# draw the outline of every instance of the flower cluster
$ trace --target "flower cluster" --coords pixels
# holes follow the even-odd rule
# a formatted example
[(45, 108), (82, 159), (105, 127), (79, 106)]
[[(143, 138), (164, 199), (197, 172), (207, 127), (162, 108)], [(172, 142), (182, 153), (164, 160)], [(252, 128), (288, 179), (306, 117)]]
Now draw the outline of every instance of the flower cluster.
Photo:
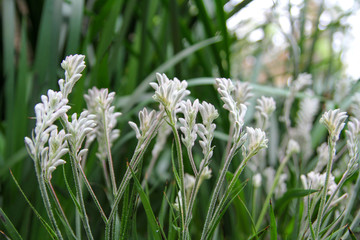
[(347, 147), (349, 151), (349, 155), (350, 159), (348, 166), (350, 168), (356, 164), (357, 164), (357, 160), (359, 152), (358, 147), (360, 131), (360, 123), (358, 119), (351, 117), (349, 122), (348, 123), (348, 130), (345, 130), (347, 138)]
[(82, 76), (81, 72), (85, 69), (85, 61), (84, 63), (85, 56), (83, 55), (72, 55), (68, 56), (62, 61), (61, 66), (65, 71), (65, 80), (61, 78), (58, 82), (61, 91), (65, 99), (70, 94), (73, 88), (76, 83), (80, 78)]
[(182, 140), (185, 145), (187, 149), (191, 149), (193, 146), (197, 137), (197, 128), (196, 119), (199, 108), (199, 102), (197, 98), (192, 104), (190, 100), (180, 102), (180, 112), (184, 114), (184, 118), (179, 118), (181, 125), (180, 129), (183, 134)]
[(234, 124), (235, 125), (233, 139), (234, 139), (236, 144), (240, 145), (239, 143), (243, 141), (242, 134), (242, 128), (244, 124), (244, 119), (247, 109), (246, 105), (244, 104), (237, 104), (235, 100), (233, 99), (232, 94), (234, 87), (232, 81), (229, 79), (222, 78), (218, 78), (216, 79), (217, 89), (218, 91), (221, 96), (221, 98), (224, 103), (223, 108), (224, 108), (230, 112), (230, 119)]
[[(326, 175), (326, 173), (321, 174), (321, 173), (313, 171), (311, 171), (305, 176), (306, 175), (301, 175), (301, 180), (303, 185), (305, 189), (310, 189), (319, 190), (324, 187), (325, 183)], [(335, 180), (335, 178), (331, 173), (329, 177), (328, 189), (327, 193), (328, 195), (332, 195), (336, 189), (338, 187), (337, 186), (334, 180)]]
[(208, 103), (204, 101), (199, 106), (200, 115), (201, 115), (203, 123), (199, 123), (197, 124), (198, 134), (201, 140), (200, 139), (199, 143), (201, 147), (206, 162), (207, 161), (212, 157), (213, 153), (213, 148), (215, 148), (211, 146), (212, 141), (214, 137), (214, 133), (216, 126), (213, 122), (219, 115), (217, 111), (213, 105)]
[(135, 131), (136, 135), (136, 137), (139, 141), (140, 146), (143, 147), (143, 144), (145, 140), (151, 133), (155, 126), (158, 115), (156, 111), (154, 110), (153, 109), (150, 113), (145, 107), (143, 110), (139, 112), (139, 117), (140, 127), (137, 126), (134, 122), (130, 121), (128, 122), (131, 127)]
[(237, 80), (237, 81), (234, 82), (234, 86), (233, 97), (236, 102), (238, 107), (240, 108), (240, 104), (242, 104), (249, 105), (249, 104), (248, 100), (253, 96), (252, 92), (251, 94), (252, 88), (248, 82), (242, 82)]
[(251, 154), (255, 155), (260, 149), (267, 148), (268, 138), (267, 140), (265, 132), (258, 128), (255, 129), (251, 127), (246, 127), (248, 142), (247, 150), (249, 154)]
[(71, 118), (71, 122), (68, 121), (66, 122), (67, 128), (69, 135), (68, 141), (73, 153), (77, 154), (76, 159), (79, 161), (81, 161), (87, 153), (88, 149), (84, 148), (85, 149), (80, 150), (86, 137), (90, 134), (92, 134), (96, 126), (96, 121), (95, 123), (96, 116), (92, 114), (91, 114), (86, 110), (84, 110), (80, 115), (78, 119), (76, 113), (73, 114)]
[(88, 94), (83, 95), (87, 105), (87, 108), (90, 114), (94, 114), (96, 116), (95, 121), (97, 125), (96, 125), (94, 133), (88, 138), (88, 142), (92, 142), (96, 137), (100, 145), (99, 146), (97, 156), (101, 159), (105, 159), (107, 156), (107, 142), (109, 142), (110, 147), (114, 141), (118, 138), (120, 134), (120, 130), (114, 129), (117, 123), (117, 118), (122, 114), (118, 112), (115, 112), (115, 107), (111, 105), (115, 96), (115, 92), (108, 93), (108, 89), (98, 89), (94, 87), (88, 90)]
[(330, 111), (324, 113), (320, 120), (321, 123), (324, 123), (328, 130), (330, 135), (331, 135), (331, 140), (334, 142), (338, 141), (340, 133), (344, 127), (347, 116), (346, 112), (340, 112), (340, 109), (336, 109), (334, 110), (328, 110)]
[(155, 94), (153, 97), (154, 100), (160, 103), (162, 107), (166, 112), (170, 120), (170, 124), (175, 124), (176, 120), (176, 115), (179, 104), (184, 97), (190, 94), (190, 91), (187, 90), (187, 82), (184, 80), (180, 81), (176, 78), (170, 81), (165, 74), (161, 74), (157, 73), (156, 76), (158, 83), (150, 83), (150, 86), (155, 90)]

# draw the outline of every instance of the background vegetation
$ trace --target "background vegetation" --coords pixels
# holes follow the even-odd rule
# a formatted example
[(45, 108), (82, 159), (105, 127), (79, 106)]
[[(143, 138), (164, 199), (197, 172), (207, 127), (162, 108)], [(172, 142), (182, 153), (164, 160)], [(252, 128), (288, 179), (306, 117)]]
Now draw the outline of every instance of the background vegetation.
[[(227, 1), (177, 0), (109, 0), (105, 1), (99, 0), (1, 0), (2, 16), (0, 73), (2, 80), (0, 89), (0, 206), (11, 220), (25, 239), (37, 239), (48, 234), (20, 193), (9, 173), (9, 168), (32, 203), (42, 216), (46, 215), (37, 185), (33, 163), (27, 155), (24, 144), (24, 136), (29, 136), (35, 123), (33, 106), (48, 89), (57, 89), (57, 80), (64, 77), (59, 63), (68, 55), (77, 53), (86, 55), (87, 68), (70, 96), (71, 112), (80, 112), (85, 106), (83, 95), (89, 87), (108, 88), (116, 93), (116, 108), (124, 114), (119, 118), (118, 128), (123, 132), (113, 147), (113, 156), (117, 179), (121, 177), (137, 142), (127, 122), (131, 120), (136, 122), (138, 112), (143, 106), (154, 105), (148, 83), (155, 80), (155, 72), (164, 72), (171, 78), (187, 79), (192, 96), (213, 103), (223, 116), (227, 116), (211, 79), (215, 77), (228, 77), (250, 82), (256, 95), (264, 94), (277, 99), (277, 117), (282, 115), (282, 102), (289, 93), (285, 84), (289, 77), (296, 78), (299, 73), (306, 72), (313, 75), (315, 93), (321, 101), (321, 108), (315, 121), (312, 142), (313, 149), (326, 140), (326, 129), (317, 124), (323, 110), (329, 107), (341, 107), (345, 109), (349, 106), (351, 97), (359, 88), (357, 83), (343, 99), (334, 102), (335, 83), (345, 77), (341, 56), (343, 49), (334, 50), (333, 43), (335, 34), (347, 32), (348, 26), (342, 21), (352, 13), (334, 9), (336, 17), (325, 26), (319, 27), (320, 15), (327, 10), (324, 1), (307, 0), (297, 3), (287, 3), (287, 17), (291, 24), (291, 32), (286, 32), (281, 28), (277, 0), (267, 14), (265, 23), (248, 25), (243, 21), (239, 26), (251, 26), (242, 31), (241, 36), (229, 31), (226, 24), (228, 19), (244, 10), (253, 1), (244, 0), (223, 9)], [(225, 215), (216, 234), (217, 239), (244, 239), (252, 234), (248, 215), (245, 210), (243, 202), (251, 209), (249, 201), (252, 191), (250, 186)], [(160, 213), (160, 219), (166, 217), (160, 210), (164, 190), (173, 186), (170, 157), (171, 139), (148, 179), (147, 191), (155, 213)], [(194, 239), (198, 239), (205, 216), (210, 193), (208, 189), (216, 180), (214, 176), (200, 189), (192, 225)], [(101, 202), (106, 202), (102, 173), (98, 166), (94, 148), (90, 151), (86, 172)], [(278, 166), (277, 150), (285, 130), (283, 122), (275, 122), (271, 127), (268, 161), (269, 165)], [(63, 183), (63, 171), (56, 171), (52, 180), (67, 215), (73, 222), (72, 203)], [(90, 196), (86, 196), (88, 212), (95, 237), (100, 240), (103, 235), (103, 225)], [(218, 133), (214, 143), (216, 147), (211, 167), (215, 177), (221, 164), (222, 153), (226, 147), (224, 136)], [(147, 236), (148, 228), (145, 214), (140, 206), (135, 218), (137, 236), (141, 239)], [(289, 216), (283, 216), (279, 228), (283, 236), (297, 235), (296, 220)], [(217, 119), (217, 131), (228, 132), (229, 126), (225, 117)], [(300, 187), (294, 174), (288, 182), (288, 189)], [(280, 32), (285, 40), (284, 45), (279, 47), (273, 37)], [(255, 41), (249, 36), (260, 28), (264, 35)], [(300, 14), (294, 16), (291, 10), (294, 4), (300, 9)], [(151, 157), (150, 153), (144, 158), (144, 173)], [(190, 162), (185, 162), (185, 171), (191, 171)], [(295, 103), (293, 110), (295, 114), (298, 107)], [(244, 180), (250, 177), (250, 173), (243, 176)], [(109, 211), (110, 206), (105, 206), (105, 212)], [(69, 166), (65, 166), (66, 171), (70, 171)]]

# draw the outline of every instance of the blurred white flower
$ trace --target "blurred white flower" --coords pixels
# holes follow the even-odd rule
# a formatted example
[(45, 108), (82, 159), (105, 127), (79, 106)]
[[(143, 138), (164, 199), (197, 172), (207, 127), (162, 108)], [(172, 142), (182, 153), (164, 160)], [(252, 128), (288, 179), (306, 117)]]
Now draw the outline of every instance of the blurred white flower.
[(256, 173), (258, 174), (253, 175), (252, 179), (254, 187), (257, 188), (261, 187), (262, 182), (262, 178), (260, 173)]
[(316, 166), (314, 170), (316, 172), (321, 172), (323, 169), (327, 164), (329, 160), (329, 148), (327, 144), (328, 143), (324, 143), (317, 148), (318, 157), (318, 161)]
[(350, 168), (357, 164), (358, 157), (359, 151), (358, 153), (358, 149), (360, 130), (360, 124), (359, 120), (351, 116), (350, 120), (347, 125), (348, 125), (348, 130), (345, 130), (347, 138), (347, 146), (349, 153), (350, 160), (348, 164), (349, 169)]
[(212, 176), (212, 171), (207, 165), (203, 170), (200, 177), (201, 180), (199, 181), (210, 179)]
[(302, 73), (298, 75), (297, 79), (293, 81), (290, 78), (288, 84), (290, 87), (291, 91), (297, 92), (303, 89), (304, 87), (312, 84), (312, 78), (311, 74), (306, 73)]
[[(279, 178), (278, 184), (276, 186), (274, 192), (274, 197), (277, 199), (283, 196), (283, 195), (287, 190), (286, 182), (287, 178), (287, 174), (286, 173), (282, 173)], [(274, 182), (276, 173), (275, 169), (271, 167), (266, 167), (263, 173), (267, 180), (266, 183), (266, 188), (268, 192), (271, 188)]]
[(267, 97), (263, 96), (259, 99), (257, 99), (257, 104), (256, 109), (259, 113), (262, 116), (266, 119), (268, 119), (272, 113), (273, 113), (276, 108), (276, 103), (272, 97)]
[(233, 96), (236, 103), (239, 108), (241, 103), (242, 104), (249, 105), (249, 104), (248, 100), (253, 96), (252, 92), (251, 94), (252, 88), (248, 82), (242, 82), (238, 80), (236, 82), (235, 80), (234, 87)]
[(81, 72), (85, 69), (85, 61), (84, 63), (85, 56), (83, 55), (72, 55), (68, 56), (62, 61), (61, 66), (65, 71), (65, 80), (61, 78), (58, 82), (59, 86), (64, 98), (68, 98), (67, 97), (71, 92), (75, 84), (80, 78), (82, 76)]
[(332, 141), (335, 142), (339, 139), (340, 132), (341, 132), (345, 125), (345, 121), (347, 117), (347, 116), (346, 112), (340, 112), (340, 109), (337, 109), (333, 110), (328, 110), (330, 111), (324, 113), (320, 120), (321, 123), (324, 123), (328, 130)]
[[(305, 176), (306, 175), (301, 175), (301, 177), (302, 183), (305, 189), (310, 189), (319, 190), (324, 187), (325, 183), (326, 175), (326, 173), (321, 174), (318, 172), (311, 171)], [(330, 195), (334, 192), (337, 186), (334, 180), (335, 179), (333, 175), (330, 173), (328, 185), (328, 189), (327, 194)]]
[(289, 156), (293, 154), (296, 154), (300, 152), (300, 148), (299, 144), (295, 141), (296, 140), (290, 139), (287, 146), (286, 155)]

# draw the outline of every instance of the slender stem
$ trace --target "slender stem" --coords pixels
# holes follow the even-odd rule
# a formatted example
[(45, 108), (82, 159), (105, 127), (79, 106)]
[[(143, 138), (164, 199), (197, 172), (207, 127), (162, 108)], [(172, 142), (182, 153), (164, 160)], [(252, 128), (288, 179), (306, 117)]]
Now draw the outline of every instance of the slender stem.
[(97, 207), (104, 222), (105, 223), (107, 223), (107, 219), (106, 215), (103, 210), (92, 188), (85, 174), (83, 169), (82, 168), (80, 162), (78, 165), (78, 170), (79, 168), (82, 177), (84, 181), (85, 185), (87, 188), (94, 201), (94, 202)]
[(317, 222), (315, 230), (315, 236), (317, 240), (319, 237), (321, 224), (324, 213), (324, 209), (326, 198), (327, 193), (328, 189), (328, 185), (332, 167), (334, 157), (335, 157), (336, 150), (335, 147), (335, 142), (331, 140), (332, 136), (329, 136), (329, 151), (330, 157), (327, 165), (325, 182), (320, 201), (320, 206), (318, 211)]
[(199, 175), (198, 174), (197, 169), (193, 156), (191, 147), (187, 147), (187, 151), (190, 162), (195, 176)]
[(77, 197), (80, 205), (83, 225), (88, 239), (93, 239), (92, 232), (91, 234), (91, 229), (86, 211), (82, 190), (81, 183), (79, 175), (79, 170), (77, 166), (78, 160), (77, 162), (76, 156), (71, 150), (70, 154), (71, 158), (71, 161), (70, 159), (73, 174), (75, 186), (77, 194)]
[(221, 170), (220, 175), (215, 186), (215, 188), (212, 195), (205, 222), (201, 238), (202, 240), (206, 238), (207, 230), (208, 230), (208, 226), (212, 217), (216, 202), (225, 178), (225, 176), (230, 164), (236, 150), (236, 144), (234, 144), (230, 150), (225, 160), (225, 162)]
[(102, 113), (104, 114), (102, 114), (104, 126), (103, 125), (105, 137), (105, 141), (107, 152), (109, 168), (110, 176), (112, 185), (112, 189), (113, 195), (115, 195), (117, 191), (116, 187), (116, 183), (114, 170), (112, 157), (111, 152), (109, 136), (106, 119), (105, 112)]
[(260, 226), (268, 208), (272, 195), (275, 190), (280, 179), (280, 176), (290, 157), (289, 155), (286, 155), (280, 165), (276, 173), (274, 181), (270, 190), (269, 193), (268, 193), (261, 211), (257, 222), (255, 226), (256, 230), (259, 230)]
[(60, 213), (62, 218), (63, 218), (66, 225), (71, 234), (75, 239), (77, 238), (71, 227), (61, 205), (59, 200), (53, 187), (50, 180), (46, 182), (50, 190), (50, 192), (57, 207)]
[[(155, 125), (153, 129), (149, 130), (150, 131), (151, 131), (146, 139), (140, 145), (139, 141), (138, 144), (135, 149), (133, 156), (129, 164), (132, 169), (136, 169), (137, 166), (143, 156), (151, 141), (155, 136), (158, 129), (161, 125), (163, 121), (163, 113), (159, 113), (158, 121)], [(131, 178), (131, 172), (129, 168), (128, 167), (123, 178), (120, 184), (114, 199), (113, 205), (106, 225), (106, 230), (110, 231), (110, 226), (113, 218), (116, 212), (117, 206), (119, 203)], [(105, 240), (109, 238), (106, 238), (107, 234), (107, 231), (105, 231)]]
[(108, 172), (107, 171), (106, 160), (104, 159), (100, 159), (103, 170), (104, 177), (105, 179), (105, 183), (108, 190), (109, 188), (109, 191), (112, 191), (110, 190), (111, 188), (112, 190), (111, 185)]
[(184, 169), (182, 152), (180, 138), (177, 131), (176, 127), (174, 122), (174, 124), (170, 124), (174, 135), (177, 152), (178, 165), (180, 174), (179, 175), (180, 179), (180, 183), (181, 199), (182, 204), (180, 204), (181, 219), (182, 227), (182, 238), (185, 239), (186, 233), (185, 235), (186, 231), (185, 221), (186, 215), (185, 217), (187, 207), (186, 206), (186, 194), (184, 182)]
[(40, 164), (40, 162), (37, 158), (35, 161), (35, 168), (41, 194), (47, 213), (51, 222), (51, 223), (55, 229), (56, 234), (58, 239), (62, 240), (63, 238), (60, 230), (58, 226), (52, 210), (52, 208), (48, 194), (46, 188), (43, 172), (41, 169)]

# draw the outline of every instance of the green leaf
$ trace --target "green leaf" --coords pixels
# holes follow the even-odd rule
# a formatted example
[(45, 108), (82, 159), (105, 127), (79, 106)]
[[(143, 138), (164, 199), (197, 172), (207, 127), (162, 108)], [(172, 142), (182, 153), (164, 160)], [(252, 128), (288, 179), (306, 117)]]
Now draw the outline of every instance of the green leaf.
[(348, 226), (348, 231), (350, 236), (352, 240), (356, 240), (357, 238), (356, 237), (349, 227)]
[(82, 213), (81, 209), (80, 204), (77, 199), (73, 192), (72, 191), (67, 180), (65, 168), (64, 164), (63, 167), (63, 174), (66, 187), (69, 193), (72, 200), (78, 211), (81, 216), (82, 219), (82, 216), (83, 218)]
[(268, 225), (267, 227), (266, 227), (250, 237), (248, 240), (251, 240), (256, 239), (260, 237), (267, 231), (268, 231), (269, 227)]
[(152, 230), (152, 234), (155, 240), (156, 239), (160, 240), (162, 239), (162, 235), (165, 236), (162, 229), (160, 225), (157, 221), (154, 214), (149, 200), (146, 194), (142, 188), (141, 185), (132, 169), (131, 169), (129, 165), (129, 169), (131, 170), (132, 177), (134, 180), (135, 186), (139, 194), (142, 203), (144, 207), (147, 218), (149, 223)]
[[(276, 200), (276, 210), (281, 213), (291, 201), (292, 200), (295, 198), (301, 198), (309, 195), (313, 193), (318, 192), (318, 190), (308, 189), (291, 189), (287, 191), (280, 199)], [(278, 206), (280, 207), (277, 207)]]
[(277, 228), (276, 221), (272, 205), (272, 203), (270, 200), (270, 239), (273, 240), (277, 240)]
[(33, 205), (31, 203), (23, 191), (13, 174), (10, 169), (10, 173), (17, 187), (22, 194), (26, 201), (29, 205), (42, 224), (52, 238), (57, 239), (57, 236), (53, 230), (49, 225), (41, 216), (37, 211)]
[(16, 240), (21, 240), (22, 238), (10, 220), (2, 209), (1, 207), (0, 210), (0, 219), (2, 223), (6, 229), (8, 234), (11, 238), (11, 239)]

